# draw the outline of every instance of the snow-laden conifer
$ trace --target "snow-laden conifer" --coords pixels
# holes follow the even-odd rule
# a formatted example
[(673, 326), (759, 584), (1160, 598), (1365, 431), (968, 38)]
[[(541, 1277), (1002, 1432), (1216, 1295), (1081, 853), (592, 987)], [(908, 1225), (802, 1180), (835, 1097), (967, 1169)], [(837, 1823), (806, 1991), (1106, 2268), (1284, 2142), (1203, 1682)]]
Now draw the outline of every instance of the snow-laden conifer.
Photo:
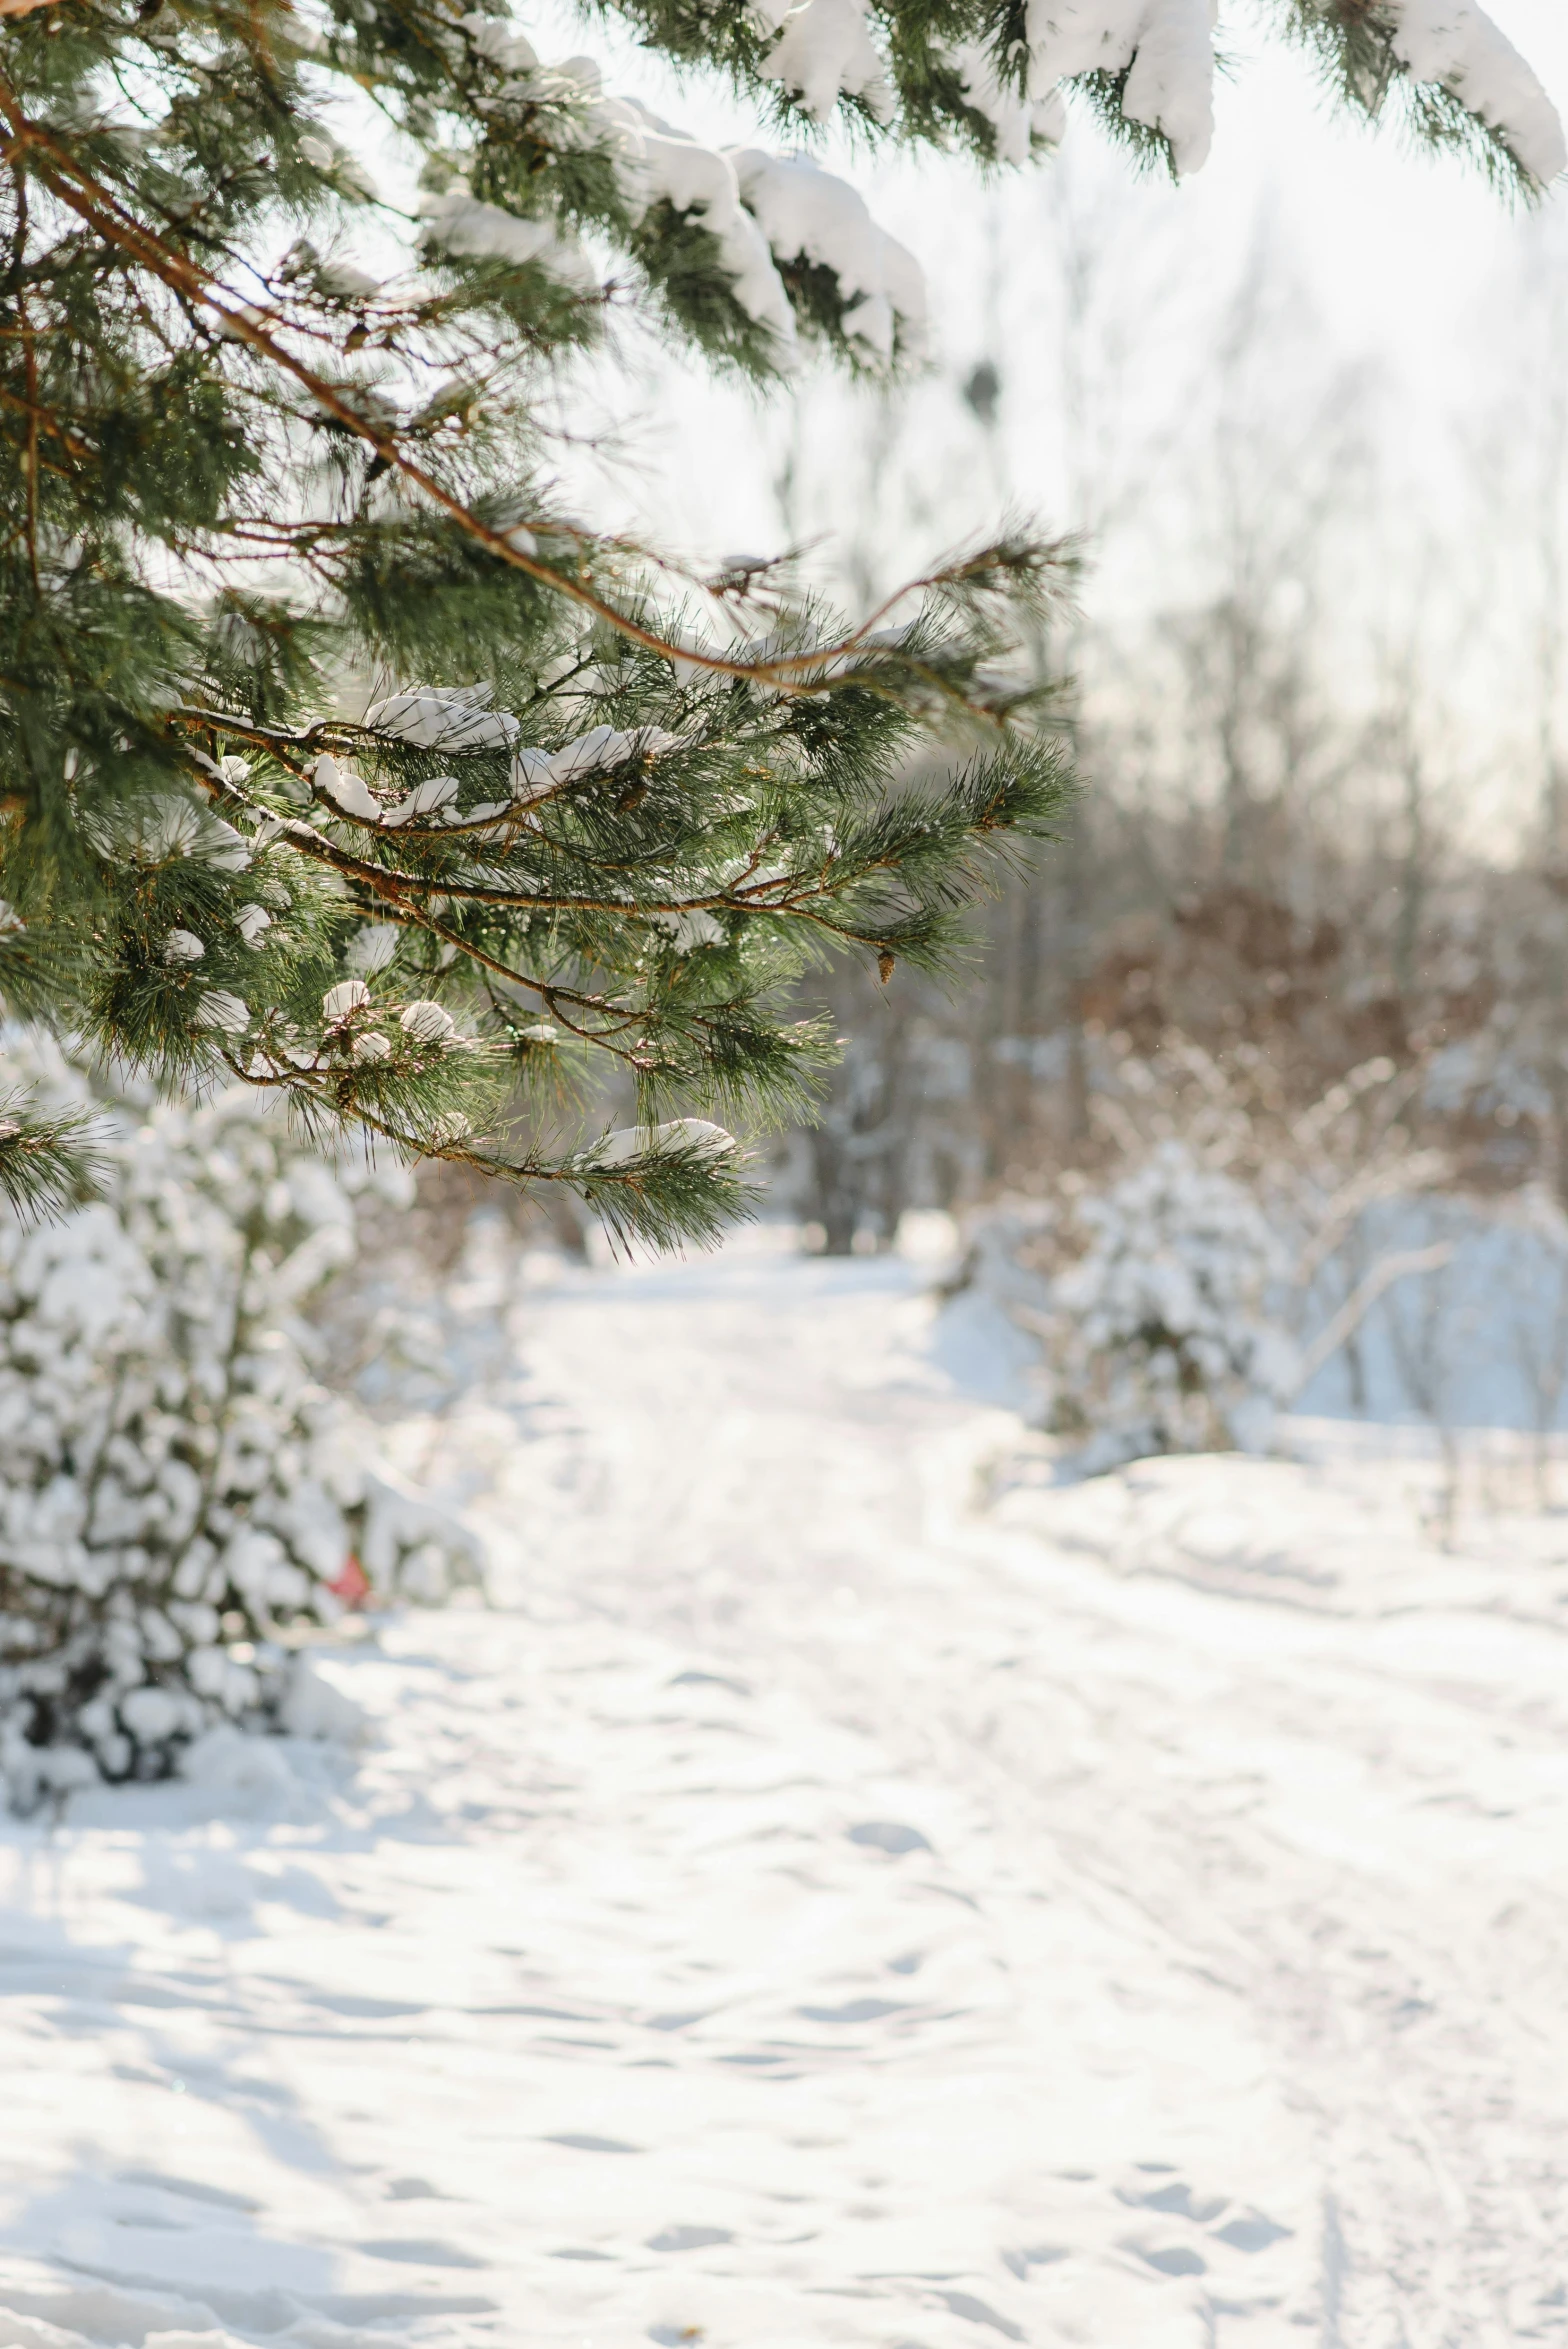
[(1089, 1473), (1159, 1453), (1266, 1448), (1277, 1411), (1297, 1385), (1299, 1365), (1284, 1311), (1288, 1266), (1282, 1245), (1252, 1191), (1178, 1140), (1168, 1140), (1104, 1187), (1080, 1191), (1058, 1245), (1073, 1258), (1052, 1282), (1046, 1332), (1051, 1424), (1073, 1441), (1079, 1465)]
[(0, 1210), (0, 1788), (22, 1801), (97, 1773), (113, 1778), (162, 1774), (192, 1739), (220, 1724), (274, 1721), (289, 1697), (289, 1633), (338, 1620), (345, 1604), (370, 1593), (433, 1600), (478, 1570), (473, 1538), (366, 1465), (362, 1440), (312, 1378), (302, 1307), (353, 1250), (354, 1194), (370, 1170), (333, 1170), (292, 1144), (264, 1096), (236, 1086), (204, 1106), (137, 1109), (102, 1098), (45, 1043), (10, 1031), (0, 1036), (0, 1066), (31, 1081), (49, 1116), (92, 1120), (100, 1196), (33, 1225)]
[[(792, 1017), (792, 982), (825, 952), (934, 969), (952, 954), (966, 902), (1064, 805), (1066, 758), (1023, 647), (1071, 582), (1065, 551), (1018, 529), (978, 546), (850, 625), (749, 560), (704, 577), (586, 522), (556, 486), (553, 435), (575, 355), (649, 328), (763, 384), (820, 352), (862, 372), (916, 364), (926, 308), (918, 264), (848, 184), (798, 151), (811, 124), (844, 115), (866, 135), (961, 143), (986, 160), (1022, 160), (1059, 135), (1064, 91), (1150, 154), (1190, 167), (1205, 149), (1213, 60), (1207, 0), (1038, 0), (1000, 13), (973, 0), (626, 0), (616, 13), (668, 57), (727, 68), (773, 134), (726, 150), (689, 137), (579, 55), (552, 59), (510, 14), (437, 0), (0, 0), (0, 993), (15, 1016), (63, 1019), (94, 1050), (173, 1084), (238, 1084), (286, 1097), (314, 1133), (357, 1124), (407, 1159), (426, 1154), (581, 1193), (619, 1232), (708, 1233), (746, 1201), (746, 1154), (680, 1136), (802, 1111), (836, 1046), (828, 1026)], [(1558, 125), (1531, 74), (1471, 0), (1275, 0), (1279, 27), (1314, 47), (1349, 102), (1375, 114), (1397, 94), (1426, 137), (1469, 144), (1529, 190), (1561, 166)], [(0, 1119), (0, 1186), (41, 1203), (70, 1187), (76, 1139), (12, 1104)], [(647, 1148), (615, 1147), (581, 1106), (600, 1072), (622, 1078)], [(364, 125), (376, 116), (406, 178), (378, 185)]]

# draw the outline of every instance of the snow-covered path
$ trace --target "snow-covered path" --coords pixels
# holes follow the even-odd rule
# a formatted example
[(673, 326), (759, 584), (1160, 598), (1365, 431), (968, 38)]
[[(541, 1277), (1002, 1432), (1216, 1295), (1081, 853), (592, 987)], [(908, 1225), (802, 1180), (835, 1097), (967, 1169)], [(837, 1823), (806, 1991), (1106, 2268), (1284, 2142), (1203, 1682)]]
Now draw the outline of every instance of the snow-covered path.
[[(329, 1667), (377, 1724), (365, 1752), (263, 1747), (247, 1785), (91, 1797), (56, 1828), (10, 1824), (0, 1845), (0, 2348), (208, 2333), (337, 2349), (378, 2342), (978, 2349), (991, 2337), (1119, 2349), (1452, 2348), (1567, 2339), (1568, 1649), (1551, 1621), (1456, 1602), (1441, 1559), (1386, 1612), (1283, 1604), (1122, 1573), (974, 1507), (975, 1465), (1008, 1425), (948, 1376), (907, 1270), (736, 1253), (709, 1264), (565, 1277), (522, 1307), (523, 1366), (459, 1408), (440, 1456), (479, 1485), (504, 1608), (413, 1616)], [(1289, 1509), (1291, 1470), (1234, 1469)]]

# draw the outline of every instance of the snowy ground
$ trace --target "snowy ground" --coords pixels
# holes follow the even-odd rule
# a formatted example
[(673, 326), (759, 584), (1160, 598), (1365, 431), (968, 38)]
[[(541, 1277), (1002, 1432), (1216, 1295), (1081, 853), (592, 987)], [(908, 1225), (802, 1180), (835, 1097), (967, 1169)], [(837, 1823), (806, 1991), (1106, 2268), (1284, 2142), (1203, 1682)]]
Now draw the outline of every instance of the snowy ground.
[(1567, 2339), (1568, 1520), (1522, 1518), (1451, 1554), (1423, 1540), (1402, 1471), (1316, 1434), (1321, 1464), (1158, 1463), (1073, 1493), (1030, 1482), (1015, 1421), (976, 1394), (976, 1361), (896, 1263), (807, 1264), (756, 1248), (680, 1268), (566, 1274), (521, 1301), (518, 1366), (399, 1438), (405, 1462), (467, 1484), (497, 1553), (500, 1611), (412, 1615), (325, 1667), (374, 1727), (360, 1752), (280, 1742), (228, 1786), (99, 1795), (0, 1839), (0, 2349), (117, 2343), (455, 2344), (980, 2349), (990, 2339), (1128, 2349), (1465, 2349)]

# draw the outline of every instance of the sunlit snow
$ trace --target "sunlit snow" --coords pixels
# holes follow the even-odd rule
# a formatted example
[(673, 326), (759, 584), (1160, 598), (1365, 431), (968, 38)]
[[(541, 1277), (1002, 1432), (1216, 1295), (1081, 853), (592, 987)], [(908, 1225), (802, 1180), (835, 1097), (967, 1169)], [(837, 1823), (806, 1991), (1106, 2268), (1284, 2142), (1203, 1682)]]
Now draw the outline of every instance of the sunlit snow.
[(0, 2031), (0, 2341), (9, 2349), (421, 2343), (976, 2349), (995, 2339), (1136, 2349), (1548, 2341), (1564, 2321), (1562, 1946), (1568, 1845), (1568, 1531), (1539, 1514), (1436, 1549), (1419, 1522), (1420, 1465), (1316, 1425), (1302, 1461), (1148, 1461), (1075, 1488), (1044, 1481), (982, 1320), (940, 1319), (910, 1264), (806, 1262), (756, 1243), (693, 1264), (568, 1272), (537, 1261), (508, 1308), (512, 1365), (394, 1433), (400, 1465), (471, 1506), (493, 1549), (500, 1607), (407, 1613), (318, 1656), (292, 1738), (220, 1740), (185, 1786), (88, 1792), (4, 1831)]

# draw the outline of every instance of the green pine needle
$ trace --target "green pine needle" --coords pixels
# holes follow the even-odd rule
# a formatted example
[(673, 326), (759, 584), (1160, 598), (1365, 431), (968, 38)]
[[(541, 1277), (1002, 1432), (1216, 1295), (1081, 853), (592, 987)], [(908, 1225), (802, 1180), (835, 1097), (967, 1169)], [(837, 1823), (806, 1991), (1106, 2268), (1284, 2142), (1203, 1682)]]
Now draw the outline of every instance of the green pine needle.
[(0, 1192), (12, 1213), (25, 1222), (52, 1219), (98, 1193), (102, 1160), (95, 1146), (96, 1124), (86, 1113), (43, 1115), (32, 1108), (26, 1095), (14, 1093), (0, 1097)]

